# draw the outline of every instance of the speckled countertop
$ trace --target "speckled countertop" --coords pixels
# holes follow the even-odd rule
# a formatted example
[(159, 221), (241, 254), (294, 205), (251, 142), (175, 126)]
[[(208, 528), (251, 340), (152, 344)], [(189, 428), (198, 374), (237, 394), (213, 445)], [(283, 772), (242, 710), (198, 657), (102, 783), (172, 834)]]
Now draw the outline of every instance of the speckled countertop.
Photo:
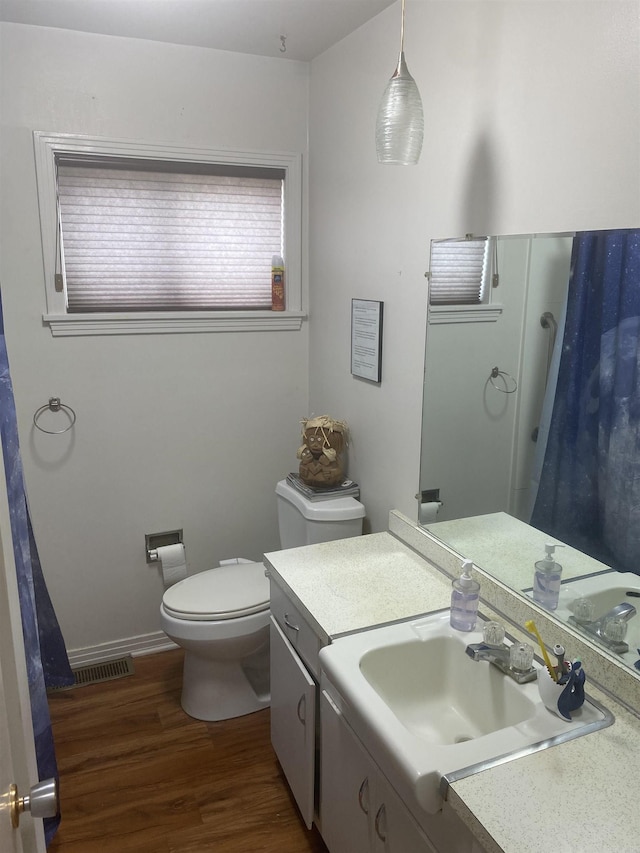
[(265, 554), (265, 558), (294, 600), (306, 610), (314, 627), (330, 637), (368, 627), (433, 611), (450, 606), (451, 584), (443, 575), (434, 575), (425, 570), (427, 562), (387, 532), (364, 536)]
[[(640, 814), (635, 800), (640, 762), (640, 720), (590, 683), (587, 692), (615, 715), (614, 725), (589, 735), (489, 769), (453, 783), (448, 792), (448, 804), (471, 829), (488, 853), (582, 853), (586, 850), (596, 850), (600, 853), (637, 853), (640, 849)], [(437, 610), (450, 605), (450, 580), (428, 562), (388, 532), (266, 554), (266, 560), (277, 581), (304, 610), (310, 622), (328, 637)]]
[[(431, 533), (479, 566), (484, 568), (516, 589), (529, 589), (533, 586), (534, 564), (545, 557), (544, 543), (562, 543), (558, 540), (503, 512), (433, 523), (425, 526)], [(556, 550), (554, 557), (563, 567), (562, 580), (599, 572), (612, 570), (606, 565), (569, 546), (563, 545)]]
[(639, 720), (588, 684), (588, 693), (615, 714), (615, 723), (610, 727), (479, 773), (454, 783), (449, 790), (448, 802), (473, 832), (488, 853), (585, 853), (592, 850), (601, 853), (637, 853), (640, 849), (640, 818), (633, 793), (638, 782), (640, 724)]

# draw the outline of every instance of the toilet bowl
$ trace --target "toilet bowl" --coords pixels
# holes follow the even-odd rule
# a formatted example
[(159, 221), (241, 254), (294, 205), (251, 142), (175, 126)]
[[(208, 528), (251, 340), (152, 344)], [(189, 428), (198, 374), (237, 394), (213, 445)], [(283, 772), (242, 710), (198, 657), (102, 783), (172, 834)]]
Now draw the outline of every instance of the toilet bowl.
[(160, 611), (161, 627), (170, 639), (185, 650), (181, 704), (186, 713), (197, 719), (213, 721), (249, 714), (269, 705), (268, 657), (269, 651), (269, 586), (262, 563), (239, 562), (204, 571), (183, 580), (165, 590)]
[[(263, 564), (239, 559), (225, 562), (218, 567), (197, 573), (171, 586), (165, 591), (160, 609), (161, 627), (170, 639), (185, 650), (181, 704), (186, 713), (197, 719), (209, 721), (222, 720), (251, 713), (269, 705), (269, 585)], [(276, 487), (280, 544), (283, 549), (361, 535), (365, 508), (351, 496), (310, 501), (283, 479)]]

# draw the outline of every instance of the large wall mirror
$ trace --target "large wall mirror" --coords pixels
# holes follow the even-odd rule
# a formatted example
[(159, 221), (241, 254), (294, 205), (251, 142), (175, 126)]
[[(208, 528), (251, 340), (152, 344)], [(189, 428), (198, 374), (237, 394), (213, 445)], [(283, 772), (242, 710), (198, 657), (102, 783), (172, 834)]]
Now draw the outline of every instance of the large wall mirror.
[[(634, 560), (640, 536), (640, 373), (640, 299), (623, 291), (614, 297), (614, 307), (588, 305), (594, 290), (590, 269), (581, 270), (586, 257), (598, 276), (612, 260), (630, 293), (640, 292), (640, 231), (544, 234), (438, 241), (432, 243), (430, 300), (426, 341), (419, 507), (419, 523), (450, 547), (524, 595), (533, 596), (535, 563), (545, 558), (545, 544), (558, 544), (554, 559), (563, 566), (559, 596), (551, 611), (633, 668), (640, 656), (640, 562)], [(434, 297), (438, 278), (443, 278), (441, 259), (460, 258), (471, 241), (484, 243), (481, 289), (474, 295)], [(571, 421), (573, 447), (570, 454), (554, 434), (554, 406), (567, 406), (576, 395), (590, 419)], [(563, 376), (562, 351), (577, 348), (589, 354), (581, 368), (589, 371), (579, 392), (577, 379)], [(624, 302), (626, 315), (610, 323), (610, 333), (590, 329), (595, 315), (615, 313)], [(583, 439), (590, 431), (602, 432), (603, 424), (612, 432), (601, 453)], [(593, 500), (569, 506), (566, 494), (592, 495)], [(582, 273), (586, 290), (574, 307), (577, 275)], [(589, 320), (587, 332), (574, 328), (579, 311)], [(573, 514), (576, 529), (565, 536), (561, 524)], [(618, 235), (620, 243), (612, 249), (607, 240)], [(614, 286), (605, 280), (605, 292)], [(587, 470), (587, 457), (595, 472)]]

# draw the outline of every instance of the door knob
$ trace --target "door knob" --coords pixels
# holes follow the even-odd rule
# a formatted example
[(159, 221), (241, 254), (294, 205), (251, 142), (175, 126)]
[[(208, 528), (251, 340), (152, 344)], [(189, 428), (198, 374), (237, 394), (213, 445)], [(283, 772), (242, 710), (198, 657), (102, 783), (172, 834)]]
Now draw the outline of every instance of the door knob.
[(19, 826), (20, 815), (25, 811), (29, 811), (33, 817), (42, 818), (57, 816), (59, 807), (58, 786), (58, 779), (52, 778), (38, 783), (31, 787), (29, 795), (23, 797), (19, 797), (17, 786), (11, 783), (9, 793), (10, 801), (11, 821), (14, 828)]

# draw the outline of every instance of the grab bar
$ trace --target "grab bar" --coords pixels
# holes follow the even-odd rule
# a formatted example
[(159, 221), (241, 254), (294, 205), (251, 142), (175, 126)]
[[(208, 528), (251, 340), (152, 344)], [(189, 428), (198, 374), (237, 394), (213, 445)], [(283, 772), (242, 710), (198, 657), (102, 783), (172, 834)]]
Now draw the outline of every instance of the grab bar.
[[(546, 393), (551, 366), (552, 359), (557, 335), (558, 327), (553, 312), (547, 311), (540, 316), (540, 324), (543, 329), (550, 329), (550, 333), (548, 341), (547, 360), (544, 383), (544, 392)], [(539, 433), (539, 426), (535, 426), (531, 434), (531, 439), (534, 443), (537, 442)]]
[(546, 311), (540, 316), (540, 323), (543, 328), (551, 330), (548, 343), (547, 364), (545, 378), (545, 391), (547, 385), (551, 364), (551, 362), (554, 350), (558, 327), (553, 313)]

